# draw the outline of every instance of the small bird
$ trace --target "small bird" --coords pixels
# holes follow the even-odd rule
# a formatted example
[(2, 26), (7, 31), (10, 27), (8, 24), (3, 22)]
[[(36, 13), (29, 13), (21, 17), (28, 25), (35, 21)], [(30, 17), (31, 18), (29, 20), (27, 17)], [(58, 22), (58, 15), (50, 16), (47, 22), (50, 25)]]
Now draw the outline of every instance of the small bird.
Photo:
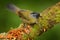
[(28, 10), (21, 9), (17, 7), (13, 4), (8, 4), (7, 7), (9, 9), (17, 14), (22, 20), (24, 24), (30, 24), (28, 25), (38, 24), (38, 18), (40, 17), (40, 13), (36, 12), (35, 12)]

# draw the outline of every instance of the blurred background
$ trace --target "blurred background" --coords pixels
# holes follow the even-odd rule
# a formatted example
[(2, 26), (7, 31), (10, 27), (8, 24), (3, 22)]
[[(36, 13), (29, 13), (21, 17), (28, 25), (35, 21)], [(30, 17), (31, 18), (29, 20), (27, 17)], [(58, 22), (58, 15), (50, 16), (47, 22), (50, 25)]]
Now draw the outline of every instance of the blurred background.
[[(45, 9), (55, 4), (60, 1), (60, 0), (0, 0), (0, 34), (2, 32), (6, 32), (10, 30), (11, 28), (15, 28), (19, 26), (21, 22), (21, 20), (17, 15), (12, 12), (8, 10), (7, 11), (6, 5), (10, 3), (12, 3), (19, 7), (19, 8), (23, 9), (30, 10), (38, 12), (41, 12)], [(60, 24), (56, 24), (58, 25), (54, 25), (56, 26), (54, 27), (50, 30), (49, 30), (41, 35), (41, 36), (38, 37), (34, 40), (60, 40)]]

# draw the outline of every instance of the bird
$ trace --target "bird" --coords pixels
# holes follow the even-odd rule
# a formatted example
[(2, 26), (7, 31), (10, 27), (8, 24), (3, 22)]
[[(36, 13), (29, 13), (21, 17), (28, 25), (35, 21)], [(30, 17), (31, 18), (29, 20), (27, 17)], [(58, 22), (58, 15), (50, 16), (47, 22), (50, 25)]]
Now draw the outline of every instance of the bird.
[(40, 25), (38, 22), (39, 17), (41, 17), (39, 12), (35, 12), (28, 10), (21, 9), (17, 7), (13, 4), (8, 4), (7, 7), (9, 9), (17, 14), (21, 19), (24, 24), (34, 25), (35, 24), (39, 24)]

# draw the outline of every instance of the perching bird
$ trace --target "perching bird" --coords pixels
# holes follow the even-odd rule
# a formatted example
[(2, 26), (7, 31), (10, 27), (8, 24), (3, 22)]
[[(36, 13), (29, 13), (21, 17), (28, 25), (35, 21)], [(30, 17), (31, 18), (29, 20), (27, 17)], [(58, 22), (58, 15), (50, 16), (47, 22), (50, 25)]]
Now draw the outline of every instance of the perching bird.
[(21, 9), (12, 4), (8, 4), (7, 7), (9, 9), (17, 14), (22, 20), (24, 24), (34, 25), (35, 24), (39, 24), (40, 25), (38, 22), (39, 16), (40, 18), (40, 13), (27, 10)]

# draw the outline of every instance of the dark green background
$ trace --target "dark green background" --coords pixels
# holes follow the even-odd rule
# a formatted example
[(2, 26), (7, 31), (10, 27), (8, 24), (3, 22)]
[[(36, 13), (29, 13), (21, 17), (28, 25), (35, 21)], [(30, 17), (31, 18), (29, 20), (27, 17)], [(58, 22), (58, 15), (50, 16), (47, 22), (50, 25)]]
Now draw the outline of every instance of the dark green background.
[[(19, 7), (23, 9), (26, 9), (38, 12), (41, 12), (48, 7), (53, 5), (60, 1), (60, 0), (0, 0), (0, 32), (7, 32), (9, 29), (13, 27), (14, 28), (18, 27), (21, 22), (20, 18), (15, 14), (12, 12), (8, 10), (7, 10), (6, 6), (8, 3), (12, 3)], [(58, 25), (54, 25), (56, 26), (54, 27), (50, 30), (49, 30), (41, 35), (41, 36), (36, 38), (35, 40), (60, 40), (60, 24), (56, 24)]]

